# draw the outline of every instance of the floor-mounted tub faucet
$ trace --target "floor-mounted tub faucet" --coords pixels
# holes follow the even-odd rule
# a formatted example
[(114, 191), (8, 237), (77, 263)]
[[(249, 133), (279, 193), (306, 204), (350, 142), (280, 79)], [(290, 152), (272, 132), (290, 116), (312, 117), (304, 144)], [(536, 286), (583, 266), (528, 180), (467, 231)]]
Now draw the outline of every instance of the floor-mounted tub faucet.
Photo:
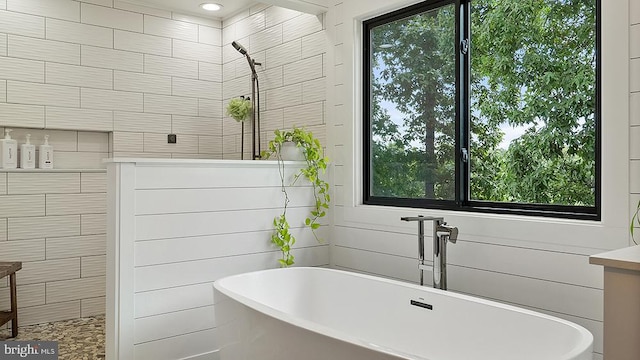
[(457, 239), (458, 233), (457, 227), (447, 225), (443, 217), (427, 217), (420, 215), (415, 217), (402, 217), (401, 220), (410, 222), (414, 221), (418, 222), (418, 251), (419, 263), (418, 265), (420, 277), (420, 285), (424, 285), (423, 271), (429, 268), (425, 265), (424, 258), (425, 253), (424, 248), (424, 221), (433, 221), (433, 266), (432, 270), (433, 276), (433, 287), (447, 291), (446, 251), (447, 242), (455, 243)]

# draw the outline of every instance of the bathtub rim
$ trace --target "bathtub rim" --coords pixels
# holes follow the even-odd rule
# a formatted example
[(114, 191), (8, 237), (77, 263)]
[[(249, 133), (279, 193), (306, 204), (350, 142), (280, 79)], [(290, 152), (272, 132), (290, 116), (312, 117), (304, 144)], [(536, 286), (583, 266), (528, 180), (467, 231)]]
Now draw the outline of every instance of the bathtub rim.
[(321, 335), (394, 356), (410, 360), (431, 360), (414, 354), (410, 354), (363, 340), (363, 339), (350, 335), (302, 318), (288, 314), (230, 290), (223, 285), (227, 282), (250, 275), (258, 275), (264, 273), (274, 273), (284, 271), (294, 271), (333, 272), (348, 276), (358, 277), (390, 284), (408, 287), (413, 289), (442, 294), (463, 300), (471, 301), (552, 321), (568, 326), (578, 331), (581, 336), (574, 348), (563, 354), (563, 357), (555, 360), (572, 360), (589, 348), (592, 352), (594, 339), (593, 334), (585, 328), (572, 322), (553, 316), (519, 307), (482, 298), (450, 291), (446, 291), (403, 281), (343, 270), (317, 267), (293, 267), (289, 268), (279, 268), (254, 271), (228, 276), (217, 280), (213, 283), (213, 287), (224, 295), (254, 310), (276, 319)]

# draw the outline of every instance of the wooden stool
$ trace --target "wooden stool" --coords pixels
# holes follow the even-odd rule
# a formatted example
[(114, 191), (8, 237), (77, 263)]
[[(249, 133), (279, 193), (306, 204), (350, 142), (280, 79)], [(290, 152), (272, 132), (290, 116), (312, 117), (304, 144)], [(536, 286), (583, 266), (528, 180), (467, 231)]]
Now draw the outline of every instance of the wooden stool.
[(12, 322), (12, 337), (14, 338), (18, 336), (18, 314), (17, 307), (16, 284), (16, 272), (22, 268), (22, 262), (0, 262), (0, 279), (10, 275), (11, 308), (10, 311), (4, 311), (0, 312), (0, 326), (11, 320)]

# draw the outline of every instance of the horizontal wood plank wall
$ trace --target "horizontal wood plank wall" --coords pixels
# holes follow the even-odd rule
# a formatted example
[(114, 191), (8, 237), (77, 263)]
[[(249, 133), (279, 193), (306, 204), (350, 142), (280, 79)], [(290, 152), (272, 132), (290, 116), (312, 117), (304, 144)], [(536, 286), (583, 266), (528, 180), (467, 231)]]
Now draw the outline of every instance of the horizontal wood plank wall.
[[(360, 22), (414, 3), (409, 0), (374, 0), (357, 3), (339, 0), (332, 0), (326, 20), (326, 27), (330, 41), (327, 83), (327, 123), (328, 155), (334, 160), (332, 183), (334, 205), (331, 232), (331, 267), (414, 282), (419, 280), (417, 265), (417, 224), (399, 221), (401, 216), (438, 215), (460, 229), (458, 243), (448, 245), (448, 284), (450, 290), (503, 302), (560, 317), (584, 326), (594, 335), (594, 360), (602, 360), (603, 346), (603, 276), (601, 267), (589, 265), (588, 256), (604, 251), (629, 246), (628, 227), (630, 214), (640, 198), (640, 153), (637, 139), (640, 134), (640, 65), (640, 42), (634, 41), (640, 34), (640, 1), (603, 1), (603, 41), (603, 90), (603, 164), (603, 217), (601, 222), (577, 221), (416, 209), (406, 209), (362, 205), (362, 79), (362, 38)], [(624, 65), (627, 42), (621, 29), (626, 27), (626, 8), (630, 5), (631, 33), (631, 76), (625, 76)], [(631, 84), (630, 135), (631, 155), (628, 164), (626, 157), (627, 118), (623, 107), (628, 77)], [(426, 238), (427, 263), (431, 264), (431, 237)], [(631, 189), (631, 210), (627, 206), (629, 184)], [(431, 285), (431, 274), (424, 273), (427, 285)], [(426, 234), (431, 235), (431, 225), (426, 224)]]
[[(274, 162), (232, 161), (190, 164), (186, 161), (169, 163), (112, 163), (108, 167), (110, 173), (123, 166), (132, 166), (134, 176), (130, 178), (131, 184), (119, 184), (120, 189), (132, 188), (135, 208), (129, 219), (119, 219), (121, 230), (128, 228), (128, 232), (121, 232), (116, 240), (122, 250), (132, 246), (132, 266), (128, 268), (109, 269), (110, 273), (119, 274), (120, 279), (133, 278), (132, 294), (123, 294), (121, 289), (115, 290), (119, 304), (107, 302), (107, 320), (115, 316), (115, 307), (133, 309), (131, 318), (119, 318), (121, 336), (126, 336), (128, 329), (132, 330), (132, 349), (120, 349), (120, 357), (133, 356), (137, 359), (171, 359), (195, 357), (205, 359), (215, 359), (217, 348), (212, 283), (222, 277), (245, 272), (278, 267), (279, 252), (270, 243), (273, 218), (280, 212), (283, 199), (277, 166)], [(297, 266), (327, 266), (329, 262), (328, 243), (318, 243), (313, 234), (302, 225), (312, 202), (311, 188), (301, 183), (290, 189), (291, 200), (288, 216), (297, 240), (294, 252)], [(113, 268), (117, 262), (115, 246), (113, 251), (107, 250)], [(109, 217), (118, 218), (115, 203), (108, 210)], [(117, 339), (107, 339), (112, 349)], [(118, 195), (115, 191), (109, 194), (110, 199)], [(291, 172), (287, 171), (286, 177), (291, 179)], [(325, 228), (319, 234), (324, 238)], [(119, 346), (128, 345), (123, 340)]]

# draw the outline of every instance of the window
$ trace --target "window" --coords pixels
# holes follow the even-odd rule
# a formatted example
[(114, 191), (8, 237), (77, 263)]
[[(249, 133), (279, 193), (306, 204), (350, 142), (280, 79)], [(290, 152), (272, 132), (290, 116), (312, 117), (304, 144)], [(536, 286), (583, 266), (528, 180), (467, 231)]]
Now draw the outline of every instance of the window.
[(364, 22), (364, 204), (523, 214), (600, 220), (599, 60), (597, 54), (599, 0), (472, 0), (468, 1), (427, 1)]

